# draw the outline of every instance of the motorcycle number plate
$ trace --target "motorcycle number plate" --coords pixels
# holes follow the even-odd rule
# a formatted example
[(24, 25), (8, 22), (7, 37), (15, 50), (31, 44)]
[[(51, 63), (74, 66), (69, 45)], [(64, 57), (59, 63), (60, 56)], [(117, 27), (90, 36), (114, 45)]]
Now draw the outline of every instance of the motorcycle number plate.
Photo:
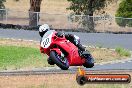
[(52, 37), (52, 34), (51, 34), (47, 37), (42, 38), (41, 47), (46, 48), (48, 48), (50, 46)]

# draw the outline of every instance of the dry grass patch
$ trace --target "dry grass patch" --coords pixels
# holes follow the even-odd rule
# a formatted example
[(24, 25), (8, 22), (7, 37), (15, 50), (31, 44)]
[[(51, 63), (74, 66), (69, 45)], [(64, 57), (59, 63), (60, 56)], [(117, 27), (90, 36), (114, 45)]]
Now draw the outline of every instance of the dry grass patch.
[(115, 60), (119, 60), (128, 58), (130, 56), (120, 56), (120, 54), (114, 50), (108, 49), (107, 48), (105, 49), (101, 48), (103, 49), (99, 48), (88, 48), (88, 49), (91, 53), (95, 59), (95, 60), (97, 63), (110, 61)]
[(30, 41), (26, 40), (28, 41), (24, 40), (19, 40), (15, 39), (17, 40), (11, 39), (0, 39), (0, 45), (14, 46), (18, 46), (27, 47), (38, 48), (39, 50), (40, 45), (39, 47), (39, 42), (34, 41)]
[[(43, 0), (41, 4), (41, 12), (44, 13), (48, 13), (57, 14), (55, 13), (62, 14), (67, 14), (70, 12), (65, 9), (69, 6), (69, 2), (66, 1), (68, 0)], [(19, 2), (15, 2), (15, 0), (7, 0), (5, 3), (6, 8), (8, 8), (12, 10), (21, 11), (28, 12), (28, 11), (30, 7), (30, 0), (20, 0)]]
[[(37, 76), (39, 75), (31, 76), (33, 75), (25, 76), (6, 76), (2, 77), (1, 75), (0, 79), (0, 88), (130, 88), (132, 87), (132, 83), (128, 84), (87, 84), (83, 86), (78, 85), (76, 81), (76, 74), (51, 74), (49, 75), (41, 75)], [(127, 73), (131, 74), (132, 77), (132, 73), (130, 72), (122, 72), (120, 73), (125, 73), (129, 74)], [(111, 73), (116, 73), (114, 72), (108, 72)], [(91, 73), (90, 71), (89, 73)], [(93, 71), (92, 73), (94, 73)]]

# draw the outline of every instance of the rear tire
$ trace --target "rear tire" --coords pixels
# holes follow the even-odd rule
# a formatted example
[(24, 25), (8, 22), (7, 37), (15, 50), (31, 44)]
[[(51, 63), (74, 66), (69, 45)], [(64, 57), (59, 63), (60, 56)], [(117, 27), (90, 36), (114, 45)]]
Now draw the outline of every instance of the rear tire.
[(64, 57), (64, 61), (65, 59), (64, 63), (61, 59), (61, 57), (62, 56), (58, 55), (59, 54), (54, 51), (51, 51), (50, 54), (50, 56), (53, 62), (59, 67), (63, 70), (67, 70), (69, 67), (69, 63), (66, 57)]

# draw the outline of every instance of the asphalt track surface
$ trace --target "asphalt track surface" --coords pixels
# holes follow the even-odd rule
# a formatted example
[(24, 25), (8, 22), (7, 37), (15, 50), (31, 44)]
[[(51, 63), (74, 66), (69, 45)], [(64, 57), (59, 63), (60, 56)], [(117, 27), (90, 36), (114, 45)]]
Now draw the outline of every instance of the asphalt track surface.
[[(74, 74), (78, 73), (78, 68), (74, 69), (72, 68), (68, 70), (63, 70), (51, 68), (49, 70), (45, 69), (33, 70), (19, 70), (5, 71), (0, 71), (0, 76), (21, 76), (25, 75), (23, 76), (27, 75), (25, 76), (32, 75), (42, 75), (57, 74)], [(84, 70), (88, 73), (99, 73), (97, 74), (102, 73), (107, 73), (111, 72), (120, 73), (128, 72), (132, 72), (132, 70)]]
[[(99, 45), (105, 47), (111, 48), (120, 47), (118, 46), (124, 47), (130, 50), (132, 50), (132, 34), (113, 34), (97, 33), (88, 33), (72, 32), (65, 32), (68, 33), (74, 34), (80, 37), (81, 41), (82, 44), (87, 45)], [(39, 36), (38, 31), (34, 31), (20, 30), (9, 30), (11, 29), (6, 30), (0, 29), (0, 38), (10, 38), (19, 39), (30, 40), (39, 41), (40, 37)], [(117, 61), (116, 61), (108, 63), (100, 63), (96, 64), (93, 68), (83, 68), (87, 71), (91, 71), (90, 70), (92, 71), (105, 70), (132, 70), (132, 58), (127, 59), (129, 60)], [(70, 72), (72, 73), (76, 71), (77, 71), (77, 67), (72, 67), (67, 71), (63, 71), (57, 67), (52, 67), (54, 68), (42, 68), (34, 69), (30, 71), (29, 72), (29, 73), (33, 73), (36, 74), (33, 72), (39, 73), (39, 74), (48, 72), (51, 73), (57, 73), (55, 72), (60, 73), (58, 72), (62, 73), (66, 73), (64, 72), (68, 73)], [(28, 73), (24, 71), (22, 72), (21, 71), (17, 73), (23, 73), (23, 72)], [(1, 76), (3, 73), (3, 75), (5, 74), (2, 72), (0, 72)], [(5, 73), (6, 74), (8, 73), (8, 71), (6, 72)], [(13, 72), (9, 72), (13, 74), (14, 70)], [(9, 75), (11, 74), (7, 74)]]
[[(74, 34), (80, 37), (81, 41), (82, 44), (85, 45), (95, 46), (95, 45), (109, 48), (122, 47), (126, 48), (127, 49), (132, 50), (132, 34), (114, 34), (98, 33), (88, 33), (72, 32), (64, 32), (67, 33)], [(8, 38), (23, 39), (30, 40), (39, 41), (40, 39), (38, 31), (34, 31), (20, 30), (9, 30), (11, 29), (6, 30), (0, 29), (0, 38)]]

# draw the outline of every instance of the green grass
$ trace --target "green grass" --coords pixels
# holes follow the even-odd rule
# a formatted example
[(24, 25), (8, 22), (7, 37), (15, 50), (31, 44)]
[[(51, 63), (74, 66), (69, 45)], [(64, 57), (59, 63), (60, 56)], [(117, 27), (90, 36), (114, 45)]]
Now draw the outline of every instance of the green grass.
[[(25, 69), (31, 69), (39, 67), (37, 68), (39, 68), (47, 66), (51, 66), (52, 65), (48, 65), (47, 60), (47, 56), (43, 54), (41, 54), (38, 47), (39, 45), (38, 43), (30, 42), (21, 41), (13, 40), (0, 39), (0, 70), (18, 69), (24, 68)], [(123, 48), (119, 47), (115, 49), (115, 51), (108, 49), (101, 49), (102, 46), (100, 44), (99, 48), (87, 48), (95, 59), (96, 64), (97, 63), (110, 61), (115, 60), (119, 60), (127, 58), (131, 56), (131, 55), (130, 51), (127, 50)]]
[(125, 56), (130, 57), (131, 55), (130, 51), (127, 50), (121, 47), (118, 47), (114, 50), (118, 53), (119, 53), (120, 56)]
[(41, 55), (39, 49), (35, 48), (28, 47), (12, 46), (0, 45), (0, 69), (5, 70), (9, 69), (13, 69), (28, 68), (39, 67), (48, 66), (47, 59), (46, 61), (46, 56)]

